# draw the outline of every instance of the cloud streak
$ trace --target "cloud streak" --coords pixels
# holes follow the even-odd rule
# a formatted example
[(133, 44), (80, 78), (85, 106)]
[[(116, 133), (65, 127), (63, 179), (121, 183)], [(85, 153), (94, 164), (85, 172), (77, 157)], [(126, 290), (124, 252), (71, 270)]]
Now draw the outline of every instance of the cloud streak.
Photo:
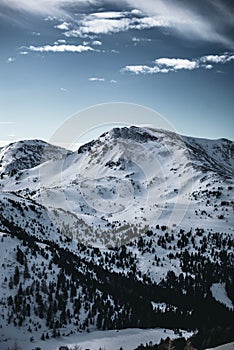
[(220, 64), (218, 63), (224, 64), (228, 62), (230, 62), (234, 60), (234, 54), (230, 54), (227, 53), (220, 55), (209, 55), (201, 57), (201, 62), (213, 64)]
[(60, 15), (67, 16), (69, 11), (65, 8), (68, 6), (75, 3), (78, 4), (85, 4), (87, 5), (96, 1), (88, 0), (33, 0), (1, 0), (1, 4), (10, 8), (22, 11), (26, 11), (34, 14), (43, 15), (49, 15), (49, 18), (53, 18), (55, 16), (62, 16)]
[(162, 73), (177, 72), (182, 70), (186, 70), (190, 71), (201, 68), (208, 69), (212, 69), (214, 64), (224, 64), (229, 62), (234, 61), (234, 55), (231, 53), (225, 53), (220, 55), (209, 55), (194, 59), (178, 58), (159, 58), (155, 60), (153, 66), (141, 65), (128, 65), (121, 69), (121, 72), (129, 72), (137, 75), (142, 74), (153, 74)]
[[(167, 27), (168, 23), (162, 19), (157, 17), (152, 17), (135, 15), (134, 13), (125, 11), (123, 12), (117, 12), (113, 11), (111, 12), (106, 12), (92, 13), (88, 15), (84, 15), (83, 18), (78, 21), (78, 23), (74, 24), (72, 29), (64, 31), (64, 35), (67, 37), (81, 37), (104, 34), (110, 34), (117, 33), (134, 29), (139, 30), (147, 29), (159, 27)], [(58, 29), (65, 29), (63, 24), (57, 26)], [(68, 24), (66, 23), (66, 24), (68, 28)]]
[(63, 44), (65, 45), (53, 45), (35, 46), (30, 46), (27, 48), (31, 51), (40, 52), (51, 52), (58, 53), (67, 52), (80, 53), (90, 51), (97, 51), (92, 48), (93, 47), (81, 45), (69, 45)]
[(96, 82), (105, 82), (105, 79), (104, 78), (92, 77), (88, 79), (89, 81)]
[(17, 123), (14, 122), (4, 121), (0, 121), (0, 125), (13, 125)]
[(125, 0), (129, 5), (136, 7), (152, 17), (162, 18), (168, 25), (172, 31), (191, 40), (197, 39), (212, 42), (217, 42), (229, 47), (233, 48), (234, 46), (233, 36), (228, 33), (234, 30), (233, 15), (233, 8), (229, 0), (219, 0), (213, 1), (207, 0), (192, 2), (185, 2), (178, 0), (149, 0), (145, 1), (139, 0)]
[(104, 78), (96, 77), (92, 77), (88, 79), (89, 81), (94, 82), (108, 82), (112, 84), (117, 84), (117, 81), (113, 79), (109, 80), (109, 81)]

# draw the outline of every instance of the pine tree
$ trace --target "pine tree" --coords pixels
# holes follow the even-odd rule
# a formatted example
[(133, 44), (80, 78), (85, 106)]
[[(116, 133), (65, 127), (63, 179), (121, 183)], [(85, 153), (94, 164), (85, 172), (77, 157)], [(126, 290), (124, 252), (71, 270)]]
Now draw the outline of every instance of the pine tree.
[(17, 285), (18, 285), (19, 281), (19, 269), (17, 265), (15, 268), (15, 270), (13, 280), (14, 280), (14, 284)]

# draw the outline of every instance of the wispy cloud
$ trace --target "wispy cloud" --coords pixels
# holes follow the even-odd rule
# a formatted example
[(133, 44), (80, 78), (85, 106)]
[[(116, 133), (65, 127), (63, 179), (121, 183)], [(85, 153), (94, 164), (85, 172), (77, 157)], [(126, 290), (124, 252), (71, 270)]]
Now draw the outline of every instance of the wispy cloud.
[(154, 65), (150, 66), (146, 65), (127, 65), (120, 71), (125, 72), (129, 72), (137, 75), (142, 74), (151, 74), (162, 73), (177, 72), (183, 70), (187, 70), (189, 71), (201, 68), (209, 69), (213, 69), (213, 64), (224, 64), (230, 62), (234, 60), (234, 56), (231, 52), (219, 55), (209, 55), (194, 59), (180, 58), (159, 58), (154, 61)]
[(53, 45), (35, 46), (30, 45), (28, 49), (31, 51), (40, 52), (53, 52), (57, 53), (68, 52), (80, 53), (90, 51), (97, 51), (92, 48), (93, 47), (81, 45), (68, 45), (65, 44), (61, 45)]
[(15, 62), (17, 60), (13, 57), (9, 57), (6, 61), (6, 63), (9, 63), (7, 64)]
[[(140, 12), (132, 11), (125, 11), (121, 12), (113, 11), (110, 12), (104, 12), (92, 13), (88, 15), (84, 15), (80, 20), (73, 24), (73, 28), (70, 30), (64, 31), (64, 35), (68, 37), (76, 37), (94, 35), (106, 34), (117, 33), (134, 29), (140, 30), (152, 28), (157, 27), (168, 27), (168, 23), (161, 18), (157, 17), (152, 17), (141, 14), (139, 17)], [(57, 29), (61, 29), (58, 25)]]
[(13, 125), (17, 123), (14, 122), (4, 121), (0, 121), (0, 125)]
[(45, 16), (44, 21), (48, 21), (51, 22), (57, 20), (57, 17), (55, 16), (50, 16), (50, 15), (46, 17)]
[(88, 79), (89, 81), (96, 82), (105, 82), (105, 79), (104, 78), (92, 77)]
[(117, 81), (113, 79), (109, 80), (104, 79), (106, 78), (98, 77), (92, 77), (88, 79), (89, 81), (94, 82), (103, 82), (101, 83), (105, 82), (113, 84), (117, 84)]
[(70, 24), (66, 22), (64, 22), (60, 23), (60, 24), (55, 26), (55, 28), (57, 28), (61, 30), (69, 30)]
[(201, 62), (214, 64), (218, 64), (219, 63), (224, 64), (226, 63), (234, 60), (234, 54), (224, 53), (226, 54), (218, 55), (209, 55), (201, 57)]
[(61, 44), (66, 44), (66, 40), (64, 39), (58, 39), (57, 42)]
[(98, 40), (94, 40), (93, 42), (92, 40), (92, 45), (97, 46), (101, 46), (102, 44), (102, 42)]
[(140, 42), (150, 42), (153, 40), (149, 38), (143, 38), (133, 37), (132, 40), (134, 43), (137, 42), (135, 43)]
[(130, 13), (126, 11), (123, 12), (119, 11), (106, 11), (108, 12), (102, 11), (104, 12), (100, 12), (92, 13), (90, 16), (90, 18), (107, 19), (117, 19), (122, 18), (128, 15)]
[(83, 45), (90, 45), (90, 44), (94, 46), (101, 46), (102, 44), (102, 42), (98, 40), (95, 40), (91, 42), (89, 41), (83, 41)]
[(75, 3), (80, 4), (89, 4), (94, 2), (96, 1), (88, 0), (33, 0), (1, 0), (1, 3), (6, 6), (11, 7), (11, 8), (21, 10), (36, 14), (48, 15), (47, 19), (50, 20), (54, 18), (54, 16), (59, 16), (64, 15), (65, 17), (68, 13), (68, 12), (65, 7)]
[(160, 18), (166, 22), (173, 32), (192, 40), (197, 39), (212, 42), (217, 42), (232, 48), (234, 47), (233, 35), (229, 34), (234, 29), (233, 14), (233, 9), (230, 1), (224, 0), (218, 0), (214, 1), (208, 0), (204, 0), (201, 2), (186, 2), (178, 0), (150, 0), (146, 1), (138, 0), (125, 0), (129, 5), (138, 9), (152, 17)]

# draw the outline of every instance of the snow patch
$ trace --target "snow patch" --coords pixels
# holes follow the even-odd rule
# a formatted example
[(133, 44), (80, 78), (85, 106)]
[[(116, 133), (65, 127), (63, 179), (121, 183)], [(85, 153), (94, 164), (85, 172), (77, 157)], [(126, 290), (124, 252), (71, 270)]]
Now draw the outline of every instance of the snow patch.
[(216, 283), (211, 286), (211, 292), (213, 297), (219, 302), (223, 304), (230, 309), (234, 310), (234, 307), (231, 300), (229, 298), (226, 291), (225, 287), (225, 283)]

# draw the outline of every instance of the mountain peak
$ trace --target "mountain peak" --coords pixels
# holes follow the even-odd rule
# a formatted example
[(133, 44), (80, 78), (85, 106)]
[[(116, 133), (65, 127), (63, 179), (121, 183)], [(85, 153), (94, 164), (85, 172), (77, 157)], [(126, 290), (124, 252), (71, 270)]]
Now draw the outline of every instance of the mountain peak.
[(69, 151), (60, 147), (52, 145), (42, 140), (36, 139), (31, 140), (24, 140), (11, 143), (0, 149), (0, 173), (4, 175), (12, 175), (16, 173), (21, 170), (30, 169), (46, 161), (54, 159), (59, 159), (66, 155)]
[(157, 141), (157, 137), (153, 135), (150, 131), (145, 128), (135, 126), (131, 126), (129, 127), (125, 127), (119, 128), (121, 127), (114, 128), (109, 132), (101, 136), (108, 135), (112, 138), (118, 139), (120, 138), (124, 139), (133, 140), (137, 142), (144, 143), (150, 141)]

